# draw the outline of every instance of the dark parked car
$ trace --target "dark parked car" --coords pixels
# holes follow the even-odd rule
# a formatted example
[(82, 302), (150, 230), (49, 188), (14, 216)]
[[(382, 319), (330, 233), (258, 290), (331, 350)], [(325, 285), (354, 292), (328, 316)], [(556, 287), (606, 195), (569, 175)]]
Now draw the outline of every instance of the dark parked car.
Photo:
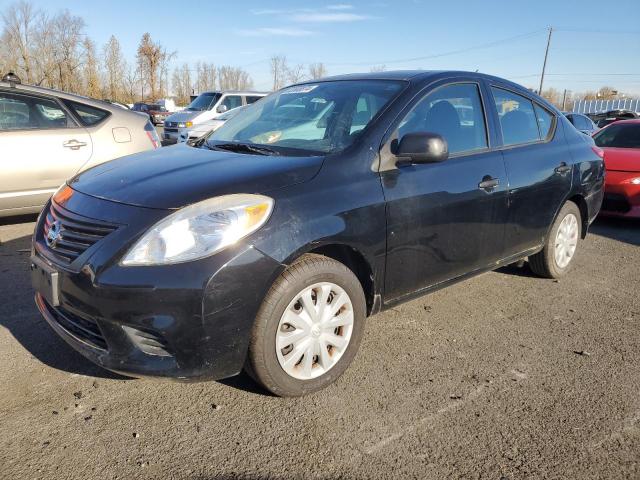
[(164, 124), (165, 119), (171, 114), (164, 106), (157, 104), (149, 104), (141, 102), (136, 102), (133, 106), (131, 110), (139, 112), (146, 113), (154, 125)]
[(634, 119), (638, 118), (638, 114), (632, 111), (628, 110), (613, 110), (601, 113), (589, 114), (590, 117), (597, 126), (598, 128), (602, 128), (616, 121), (621, 120)]
[(588, 116), (577, 113), (570, 113), (565, 113), (565, 115), (572, 125), (578, 130), (585, 134), (590, 136), (598, 130), (598, 128), (592, 120)]
[[(135, 376), (167, 376), (182, 379), (221, 379), (246, 370), (269, 391), (285, 396), (303, 395), (327, 386), (342, 374), (357, 353), (367, 316), (469, 277), (528, 258), (533, 272), (552, 279), (568, 273), (580, 242), (601, 206), (604, 175), (602, 153), (590, 138), (578, 132), (556, 108), (523, 87), (495, 77), (466, 72), (385, 72), (337, 77), (287, 87), (250, 106), (195, 144), (130, 156), (84, 172), (62, 187), (41, 213), (33, 238), (32, 277), (39, 309), (53, 329), (80, 353), (105, 368)], [(401, 340), (390, 334), (389, 341), (401, 352)], [(391, 332), (402, 325), (387, 325)]]

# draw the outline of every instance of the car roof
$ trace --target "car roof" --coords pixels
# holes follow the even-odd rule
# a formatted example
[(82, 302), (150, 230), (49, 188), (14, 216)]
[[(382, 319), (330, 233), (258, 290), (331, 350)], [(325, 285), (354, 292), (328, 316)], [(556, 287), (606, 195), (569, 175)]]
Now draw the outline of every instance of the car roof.
[(498, 82), (504, 85), (509, 85), (515, 89), (530, 93), (534, 93), (523, 86), (505, 79), (482, 73), (465, 71), (451, 70), (397, 70), (391, 71), (360, 73), (356, 73), (332, 76), (316, 80), (307, 80), (298, 84), (307, 84), (327, 81), (350, 80), (392, 80), (405, 81), (415, 83), (422, 83), (443, 78), (459, 76), (463, 77), (480, 78), (493, 82)]
[(640, 124), (640, 118), (635, 118), (633, 119), (623, 119), (617, 120), (611, 123), (610, 124), (610, 125), (615, 124)]
[(113, 103), (80, 95), (69, 93), (54, 89), (19, 83), (15, 84), (7, 82), (0, 81), (0, 88), (4, 88), (13, 91), (17, 93), (24, 92), (53, 96), (69, 100), (82, 102), (83, 103), (101, 108), (109, 107), (113, 107)]

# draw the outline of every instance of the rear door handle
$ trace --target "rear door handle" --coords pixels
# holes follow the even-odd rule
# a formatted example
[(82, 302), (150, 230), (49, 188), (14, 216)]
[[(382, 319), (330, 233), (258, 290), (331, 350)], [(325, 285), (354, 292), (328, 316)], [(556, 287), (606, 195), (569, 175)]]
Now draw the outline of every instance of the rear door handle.
[(571, 172), (571, 167), (569, 166), (564, 162), (562, 162), (559, 166), (554, 169), (555, 172), (559, 174), (564, 174), (569, 172), (570, 170)]
[(479, 190), (480, 189), (487, 190), (487, 191), (492, 189), (498, 186), (499, 184), (499, 179), (490, 177), (491, 176), (486, 175), (478, 185)]
[(87, 143), (78, 141), (74, 139), (73, 139), (63, 143), (63, 147), (72, 149), (73, 150), (78, 150), (78, 149), (87, 145)]

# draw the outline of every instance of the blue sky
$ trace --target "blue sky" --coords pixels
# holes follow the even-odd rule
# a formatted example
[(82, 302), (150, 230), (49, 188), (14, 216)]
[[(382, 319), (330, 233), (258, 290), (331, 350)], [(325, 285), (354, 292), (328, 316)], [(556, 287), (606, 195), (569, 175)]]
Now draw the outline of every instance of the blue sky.
[[(528, 86), (538, 86), (548, 26), (557, 28), (553, 35), (545, 83), (546, 87), (584, 91), (608, 84), (630, 94), (640, 94), (640, 0), (620, 0), (610, 3), (599, 0), (482, 0), (470, 1), (385, 0), (379, 1), (337, 0), (326, 2), (304, 0), (256, 1), (169, 1), (139, 2), (133, 1), (31, 0), (35, 5), (50, 13), (66, 8), (84, 18), (88, 35), (102, 46), (112, 33), (119, 38), (128, 59), (133, 59), (141, 35), (147, 31), (170, 50), (178, 51), (175, 63), (202, 61), (241, 66), (251, 73), (256, 88), (270, 88), (268, 58), (274, 54), (286, 55), (290, 65), (299, 63), (324, 62), (330, 74), (367, 71), (374, 65), (386, 64), (387, 69), (448, 69), (477, 70), (508, 78)], [(12, 2), (0, 0), (0, 9)]]

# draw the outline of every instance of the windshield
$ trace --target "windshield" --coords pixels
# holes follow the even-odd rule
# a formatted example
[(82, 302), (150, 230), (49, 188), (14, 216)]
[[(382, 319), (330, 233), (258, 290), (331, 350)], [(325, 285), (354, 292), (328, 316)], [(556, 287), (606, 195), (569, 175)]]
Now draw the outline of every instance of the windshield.
[(597, 133), (594, 137), (596, 145), (600, 147), (627, 148), (640, 148), (640, 123), (622, 123), (618, 124), (612, 124), (606, 128)]
[(194, 99), (185, 110), (190, 111), (201, 111), (210, 110), (215, 104), (221, 95), (218, 93), (203, 93)]
[(376, 114), (393, 98), (397, 95), (405, 82), (376, 80), (365, 81), (332, 81), (288, 87), (273, 94), (261, 101), (246, 107), (208, 138), (207, 145), (214, 147), (218, 144), (232, 142), (267, 146), (272, 149), (277, 149), (280, 154), (286, 154), (289, 149), (301, 150), (312, 154), (335, 153), (351, 145)]
[(152, 104), (154, 105), (149, 105), (149, 110), (164, 112), (166, 111), (165, 107), (158, 104)]

